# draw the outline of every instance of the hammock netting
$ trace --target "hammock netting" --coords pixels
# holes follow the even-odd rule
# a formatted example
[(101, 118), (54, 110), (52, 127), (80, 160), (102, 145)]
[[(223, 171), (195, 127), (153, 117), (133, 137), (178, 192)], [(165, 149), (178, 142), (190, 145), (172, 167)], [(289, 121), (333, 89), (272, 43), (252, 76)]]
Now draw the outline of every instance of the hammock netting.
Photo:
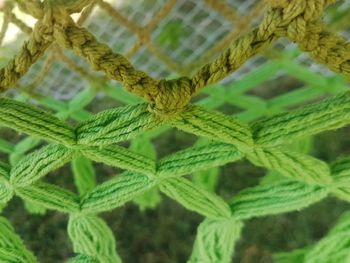
[[(158, 0), (142, 1), (63, 0), (51, 1), (15, 0), (2, 3), (1, 10), (3, 16), (0, 34), (1, 51), (0, 90), (6, 94), (0, 98), (0, 125), (26, 135), (15, 143), (0, 138), (0, 207), (4, 208), (15, 195), (23, 199), (29, 212), (42, 213), (46, 210), (56, 210), (69, 216), (68, 232), (75, 254), (68, 262), (121, 262), (112, 231), (99, 215), (133, 201), (142, 208), (153, 207), (159, 202), (159, 191), (204, 218), (198, 229), (189, 263), (231, 263), (235, 244), (239, 240), (245, 220), (303, 209), (329, 196), (350, 202), (350, 157), (343, 157), (329, 164), (304, 151), (292, 148), (291, 143), (306, 140), (319, 133), (347, 126), (350, 122), (350, 95), (348, 83), (350, 79), (349, 2), (328, 0), (213, 1)], [(338, 263), (350, 261), (350, 213), (344, 213), (333, 228), (317, 243), (300, 250), (276, 254), (276, 262)], [(216, 195), (212, 182), (218, 175), (219, 167), (243, 159), (269, 171), (261, 184), (243, 190), (228, 200)], [(28, 250), (5, 217), (0, 217), (0, 262), (37, 262), (36, 256)], [(196, 145), (158, 159), (151, 141), (171, 127), (199, 137)], [(289, 74), (304, 83), (300, 88), (266, 99), (248, 92), (263, 82)], [(71, 165), (76, 192), (44, 181), (45, 176), (67, 164)], [(93, 163), (101, 163), (125, 171), (102, 183), (97, 184)], [(100, 97), (110, 97), (120, 106), (95, 113), (88, 112), (87, 106), (98, 103)], [(227, 104), (240, 110), (233, 115), (224, 114), (216, 109)], [(8, 41), (17, 29), (16, 42)], [(122, 145), (130, 140), (130, 148)]]

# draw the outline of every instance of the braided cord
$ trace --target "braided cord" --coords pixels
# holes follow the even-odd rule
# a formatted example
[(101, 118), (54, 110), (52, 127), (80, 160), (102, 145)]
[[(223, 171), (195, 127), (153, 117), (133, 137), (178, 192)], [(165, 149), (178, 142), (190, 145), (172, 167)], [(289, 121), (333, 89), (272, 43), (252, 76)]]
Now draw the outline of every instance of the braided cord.
[[(350, 172), (350, 159), (348, 158), (330, 165), (308, 154), (302, 154), (280, 147), (285, 144), (326, 131), (342, 128), (350, 123), (350, 92), (344, 92), (300, 109), (275, 115), (249, 124), (239, 119), (190, 103), (191, 98), (206, 86), (221, 80), (237, 69), (251, 57), (267, 49), (280, 37), (287, 37), (298, 44), (301, 49), (308, 52), (315, 60), (350, 79), (350, 44), (342, 37), (328, 32), (320, 18), (324, 10), (334, 0), (310, 1), (301, 0), (281, 1), (271, 1), (270, 8), (259, 26), (231, 43), (227, 49), (212, 62), (203, 67), (191, 77), (182, 77), (171, 80), (157, 80), (138, 70), (124, 56), (112, 52), (110, 47), (97, 41), (91, 33), (74, 22), (70, 14), (81, 11), (86, 5), (90, 9), (96, 3), (88, 0), (28, 1), (16, 0), (20, 8), (38, 19), (29, 39), (18, 54), (0, 72), (0, 90), (5, 90), (15, 84), (44, 53), (54, 41), (84, 58), (97, 70), (105, 71), (107, 77), (121, 82), (128, 91), (146, 99), (148, 103), (140, 103), (103, 111), (94, 115), (88, 114), (81, 109), (91, 101), (94, 94), (86, 94), (70, 103), (69, 107), (60, 104), (60, 114), (56, 116), (22, 102), (11, 99), (0, 98), (0, 125), (31, 136), (19, 146), (25, 149), (12, 159), (11, 165), (0, 163), (0, 207), (5, 206), (15, 195), (42, 209), (51, 209), (69, 214), (68, 232), (77, 256), (68, 262), (122, 262), (115, 250), (115, 240), (111, 231), (105, 222), (97, 214), (114, 209), (132, 200), (139, 203), (141, 197), (152, 191), (152, 195), (158, 196), (158, 190), (181, 204), (188, 209), (202, 215), (205, 219), (199, 226), (194, 248), (189, 262), (230, 262), (235, 242), (239, 239), (244, 220), (256, 217), (287, 212), (301, 209), (332, 195), (350, 202), (349, 178)], [(193, 183), (183, 176), (236, 161), (245, 158), (255, 165), (277, 172), (285, 178), (270, 184), (245, 189), (227, 201), (202, 186)], [(146, 132), (158, 129), (166, 125), (201, 137), (210, 138), (212, 142), (192, 147), (157, 160), (155, 154), (117, 146), (118, 142), (144, 136)], [(327, 237), (314, 247), (302, 252), (306, 262), (321, 262), (330, 256), (335, 247), (341, 248), (335, 258), (348, 260), (346, 237), (348, 218), (346, 214)], [(23, 245), (5, 218), (0, 218), (0, 260), (6, 262), (36, 262), (35, 258)], [(42, 182), (42, 178), (52, 171), (60, 168), (71, 161), (78, 194), (54, 185)], [(91, 161), (103, 163), (126, 171), (97, 186)], [(75, 127), (63, 120), (71, 115), (73, 110), (79, 122)], [(46, 140), (47, 144), (25, 156), (27, 150), (39, 145), (40, 139)], [(163, 17), (172, 6), (171, 2), (161, 12)], [(96, 2), (108, 10), (110, 6), (102, 1)], [(223, 9), (211, 1), (206, 1), (211, 5)], [(258, 110), (266, 105), (261, 101)]]

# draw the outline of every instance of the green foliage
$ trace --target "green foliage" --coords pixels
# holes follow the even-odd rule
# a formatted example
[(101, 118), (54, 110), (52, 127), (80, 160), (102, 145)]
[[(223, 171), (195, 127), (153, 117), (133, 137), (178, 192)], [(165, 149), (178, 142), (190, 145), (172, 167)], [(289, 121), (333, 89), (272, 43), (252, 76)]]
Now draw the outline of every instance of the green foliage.
[(190, 28), (185, 25), (181, 19), (176, 19), (178, 20), (172, 20), (167, 23), (163, 26), (162, 30), (158, 36), (157, 37), (155, 41), (158, 45), (158, 46), (162, 46), (167, 48), (175, 49), (179, 47), (184, 39), (184, 37), (191, 34)]
[(209, 191), (214, 192), (218, 183), (218, 178), (220, 173), (220, 169), (217, 167), (209, 169), (203, 171), (197, 172), (193, 174), (192, 180), (195, 184), (200, 186)]
[(274, 260), (278, 263), (301, 263), (305, 261), (305, 255), (308, 250), (308, 248), (303, 248), (305, 249), (300, 249), (290, 252), (282, 253), (278, 253), (274, 255)]
[(28, 200), (24, 200), (24, 204), (25, 208), (28, 212), (32, 214), (43, 215), (46, 213), (46, 209), (45, 207), (40, 205), (37, 203), (31, 201), (27, 199)]

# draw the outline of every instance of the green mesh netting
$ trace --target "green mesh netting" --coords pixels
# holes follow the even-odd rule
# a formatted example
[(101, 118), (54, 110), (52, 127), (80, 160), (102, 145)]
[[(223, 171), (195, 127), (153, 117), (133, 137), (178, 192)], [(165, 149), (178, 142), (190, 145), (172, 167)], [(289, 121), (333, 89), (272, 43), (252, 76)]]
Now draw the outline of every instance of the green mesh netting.
[[(0, 100), (0, 125), (28, 135), (14, 144), (4, 138), (0, 142), (0, 150), (5, 153), (0, 166), (0, 204), (3, 208), (15, 194), (25, 201), (26, 207), (31, 213), (43, 213), (47, 208), (69, 215), (68, 232), (76, 255), (68, 262), (121, 262), (112, 231), (97, 214), (119, 207), (132, 200), (142, 208), (154, 207), (160, 200), (160, 192), (206, 218), (199, 226), (189, 262), (230, 262), (245, 219), (282, 213), (302, 209), (331, 195), (349, 201), (350, 159), (344, 158), (330, 164), (312, 156), (307, 150), (293, 149), (289, 144), (322, 132), (346, 126), (350, 121), (348, 82), (350, 75), (350, 45), (347, 39), (349, 3), (326, 0), (252, 1), (145, 1), (134, 3), (83, 0), (55, 1), (6, 1), (2, 6), (3, 20), (0, 39), (3, 43), (0, 77), (0, 90), (17, 89)], [(348, 230), (349, 218), (347, 212), (339, 220), (338, 224), (318, 243), (301, 250), (276, 255), (275, 261), (282, 262), (349, 262)], [(260, 185), (245, 189), (227, 200), (214, 193), (219, 166), (245, 158), (253, 164), (271, 171)], [(27, 250), (6, 218), (0, 217), (0, 262), (37, 262), (35, 256)], [(158, 159), (152, 140), (171, 127), (201, 137), (194, 146)], [(248, 91), (266, 81), (289, 74), (303, 83), (300, 88), (266, 99)], [(69, 163), (72, 167), (77, 193), (44, 181), (45, 175)], [(126, 170), (98, 185), (92, 161)], [(93, 114), (84, 109), (89, 105), (97, 105), (100, 95), (111, 97), (123, 105)], [(8, 33), (13, 24), (24, 32), (15, 40), (22, 45), (18, 48), (11, 41)], [(223, 105), (230, 105), (239, 109), (233, 117), (215, 110)], [(130, 148), (119, 143), (131, 140)], [(315, 67), (316, 63), (326, 65), (333, 73), (324, 67)], [(329, 7), (325, 21), (320, 18)], [(22, 19), (21, 12), (33, 17)]]

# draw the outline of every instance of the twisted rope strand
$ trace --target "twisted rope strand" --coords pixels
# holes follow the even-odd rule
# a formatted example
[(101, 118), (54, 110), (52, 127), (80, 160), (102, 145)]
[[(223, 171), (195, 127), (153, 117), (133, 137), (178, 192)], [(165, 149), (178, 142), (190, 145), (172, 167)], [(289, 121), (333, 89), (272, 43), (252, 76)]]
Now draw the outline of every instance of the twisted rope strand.
[[(157, 80), (138, 70), (122, 55), (113, 53), (110, 47), (101, 43), (87, 30), (78, 26), (69, 15), (85, 8), (80, 23), (91, 11), (96, 2), (88, 0), (30, 1), (16, 0), (20, 8), (39, 20), (30, 37), (21, 50), (7, 66), (0, 70), (0, 90), (4, 90), (16, 82), (54, 41), (88, 60), (95, 69), (104, 71), (108, 78), (118, 80), (130, 91), (148, 100), (148, 102), (104, 111), (90, 117), (74, 127), (46, 112), (23, 102), (0, 98), (0, 125), (46, 140), (48, 144), (19, 159), (11, 165), (0, 163), (0, 207), (5, 206), (15, 195), (35, 205), (69, 214), (68, 232), (78, 255), (69, 262), (122, 262), (115, 250), (115, 239), (107, 225), (97, 214), (120, 206), (156, 188), (185, 207), (206, 217), (199, 227), (190, 263), (215, 262), (226, 263), (230, 261), (235, 241), (239, 239), (244, 220), (255, 217), (281, 213), (302, 209), (331, 195), (350, 202), (350, 157), (329, 165), (320, 159), (283, 148), (284, 144), (326, 131), (340, 128), (350, 123), (349, 106), (350, 92), (345, 92), (300, 109), (280, 114), (249, 124), (220, 113), (189, 104), (191, 97), (208, 84), (215, 83), (227, 76), (256, 54), (266, 49), (280, 37), (286, 36), (308, 52), (319, 62), (327, 64), (331, 69), (349, 77), (349, 43), (343, 38), (327, 31), (320, 19), (324, 9), (335, 1), (331, 0), (312, 1), (298, 0), (270, 1), (270, 8), (259, 26), (236, 40), (217, 59), (201, 68), (192, 78), (182, 77), (172, 80)], [(260, 185), (243, 190), (227, 202), (222, 198), (183, 177), (188, 174), (233, 162), (245, 157), (255, 165), (276, 171), (285, 178), (266, 185)], [(214, 141), (205, 145), (196, 146), (157, 160), (146, 153), (129, 150), (114, 144), (131, 139), (164, 125), (168, 125), (199, 136), (206, 137)], [(348, 233), (348, 216), (344, 217), (322, 242), (309, 250), (305, 250), (305, 260), (316, 262), (328, 259), (337, 246), (341, 251), (335, 255), (338, 260), (348, 259), (348, 241), (344, 233)], [(34, 256), (27, 251), (6, 220), (0, 217), (0, 262), (36, 262)], [(72, 167), (79, 195), (41, 180), (44, 176), (71, 161)], [(91, 161), (100, 162), (126, 171), (97, 186)], [(82, 108), (91, 101), (94, 93), (81, 96), (67, 105), (59, 106), (67, 113)], [(174, 2), (170, 1), (161, 11), (163, 17), (171, 9)], [(23, 142), (23, 144), (38, 145), (38, 138)], [(157, 17), (148, 24), (147, 31), (156, 25)], [(107, 9), (111, 7), (102, 1), (96, 1)], [(206, 1), (220, 9), (221, 5)], [(130, 23), (129, 28), (133, 30), (137, 27)]]

